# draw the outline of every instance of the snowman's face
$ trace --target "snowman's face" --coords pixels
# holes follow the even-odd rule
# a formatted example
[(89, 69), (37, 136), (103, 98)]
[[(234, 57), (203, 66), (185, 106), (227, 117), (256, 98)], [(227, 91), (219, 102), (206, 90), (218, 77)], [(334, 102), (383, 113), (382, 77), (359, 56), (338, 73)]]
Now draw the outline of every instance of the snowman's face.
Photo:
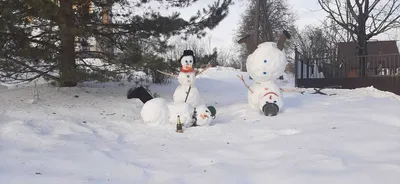
[(199, 126), (209, 126), (211, 122), (213, 119), (212, 115), (209, 109), (204, 105), (199, 105), (201, 106), (196, 107), (196, 116), (197, 120), (196, 124)]
[(262, 93), (260, 93), (259, 102), (259, 107), (261, 108), (267, 103), (271, 103), (275, 104), (280, 108), (281, 108), (283, 104), (282, 97), (280, 96), (281, 94), (267, 88), (264, 88), (264, 92)]
[(189, 69), (193, 68), (193, 64), (194, 60), (193, 56), (186, 56), (182, 57), (181, 61), (181, 65), (183, 69), (187, 70), (191, 70)]
[(246, 66), (249, 74), (255, 81), (260, 82), (271, 80), (275, 80), (281, 76), (284, 72), (287, 63), (286, 58), (284, 52), (277, 48), (276, 43), (270, 42), (264, 42), (258, 46), (256, 50), (247, 58)]

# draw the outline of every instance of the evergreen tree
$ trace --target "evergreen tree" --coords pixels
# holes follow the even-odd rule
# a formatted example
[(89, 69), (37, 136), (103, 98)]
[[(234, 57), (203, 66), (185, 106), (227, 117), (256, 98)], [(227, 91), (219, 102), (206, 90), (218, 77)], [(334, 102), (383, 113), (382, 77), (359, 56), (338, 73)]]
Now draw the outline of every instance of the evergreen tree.
[(128, 72), (132, 69), (145, 69), (147, 61), (161, 63), (162, 59), (157, 54), (165, 51), (170, 48), (166, 41), (173, 36), (180, 35), (184, 38), (189, 35), (204, 36), (207, 29), (214, 29), (228, 14), (228, 7), (232, 4), (232, 0), (218, 0), (207, 8), (199, 11), (188, 20), (182, 19), (178, 13), (173, 13), (167, 16), (151, 9), (140, 14), (143, 10), (147, 10), (150, 4), (158, 3), (166, 9), (188, 7), (198, 0), (17, 0), (9, 1), (1, 0), (0, 5), (0, 78), (2, 82), (30, 81), (41, 77), (57, 82), (61, 87), (76, 86), (78, 82), (86, 80), (102, 80), (118, 79), (120, 75)]

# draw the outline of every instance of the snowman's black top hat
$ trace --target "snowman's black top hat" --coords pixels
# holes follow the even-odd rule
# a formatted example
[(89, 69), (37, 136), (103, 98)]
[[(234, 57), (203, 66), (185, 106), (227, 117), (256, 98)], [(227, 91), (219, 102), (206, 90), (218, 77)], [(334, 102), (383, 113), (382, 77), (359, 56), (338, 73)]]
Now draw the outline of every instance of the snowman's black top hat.
[(191, 50), (184, 50), (183, 55), (180, 57), (179, 62), (181, 61), (184, 56), (192, 56), (193, 58), (193, 66), (196, 62), (196, 59), (194, 55), (194, 52)]
[(153, 98), (149, 92), (142, 86), (139, 87), (135, 88), (133, 88), (129, 89), (127, 94), (127, 98), (129, 99), (136, 98), (140, 99), (143, 103), (143, 104), (152, 99), (154, 99)]

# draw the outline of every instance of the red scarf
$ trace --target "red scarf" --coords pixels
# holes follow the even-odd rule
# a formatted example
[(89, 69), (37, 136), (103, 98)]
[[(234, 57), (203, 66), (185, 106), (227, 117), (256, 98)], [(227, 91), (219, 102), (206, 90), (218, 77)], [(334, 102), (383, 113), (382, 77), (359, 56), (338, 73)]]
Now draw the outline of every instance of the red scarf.
[(180, 72), (187, 73), (194, 72), (194, 70), (192, 68), (188, 70), (184, 69), (181, 67), (180, 68)]

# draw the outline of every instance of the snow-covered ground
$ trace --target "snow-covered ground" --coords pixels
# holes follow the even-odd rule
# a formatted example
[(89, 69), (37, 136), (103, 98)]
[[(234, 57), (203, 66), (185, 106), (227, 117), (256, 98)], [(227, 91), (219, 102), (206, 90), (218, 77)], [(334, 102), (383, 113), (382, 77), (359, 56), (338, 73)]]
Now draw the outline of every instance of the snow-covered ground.
[[(306, 90), (305, 95), (295, 92), (285, 92), (285, 111), (275, 117), (266, 117), (248, 107), (246, 89), (236, 75), (241, 73), (234, 70), (211, 68), (197, 79), (197, 85), (204, 102), (217, 108), (217, 117), (210, 127), (191, 127), (182, 134), (174, 132), (174, 128), (157, 127), (144, 125), (139, 117), (142, 104), (138, 99), (126, 100), (126, 92), (132, 84), (94, 84), (73, 88), (56, 88), (43, 85), (36, 87), (23, 87), (0, 89), (0, 184), (42, 184), (113, 183), (118, 184), (175, 183), (202, 184), (206, 183), (247, 184), (254, 183), (295, 184), (356, 184), (397, 184), (400, 180), (400, 98), (390, 93), (383, 92), (370, 88), (351, 90), (324, 90), (329, 94), (336, 93), (331, 96), (312, 94), (313, 90)], [(152, 85), (150, 89), (170, 101), (177, 83), (175, 79), (168, 85)], [(285, 86), (293, 85), (292, 81), (288, 81)], [(33, 97), (38, 92), (39, 98)], [(243, 73), (245, 80), (249, 77)]]

